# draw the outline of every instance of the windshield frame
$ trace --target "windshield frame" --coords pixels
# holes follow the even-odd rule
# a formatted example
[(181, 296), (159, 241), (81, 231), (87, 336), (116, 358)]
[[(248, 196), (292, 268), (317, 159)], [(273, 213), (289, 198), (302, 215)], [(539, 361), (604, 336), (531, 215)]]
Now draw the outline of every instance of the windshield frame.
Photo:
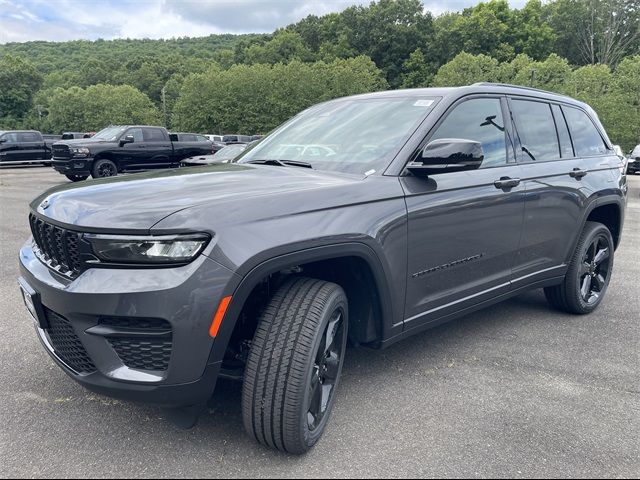
[[(368, 172), (358, 173), (343, 171), (336, 169), (324, 169), (312, 164), (313, 169), (339, 174), (363, 176), (380, 176), (384, 175), (395, 159), (407, 143), (428, 119), (442, 100), (442, 95), (436, 95), (425, 92), (407, 92), (401, 95), (394, 92), (386, 95), (381, 94), (361, 97), (343, 97), (314, 105), (300, 112), (277, 127), (262, 139), (255, 147), (268, 147), (284, 131), (304, 116), (310, 114), (313, 110), (349, 102), (388, 101), (402, 101), (412, 100), (416, 102), (421, 101), (430, 101), (429, 106), (425, 108), (425, 112), (405, 133), (395, 147), (377, 160), (378, 166), (373, 173)], [(256, 158), (250, 158), (243, 162), (246, 156), (253, 152), (257, 148), (248, 148), (235, 159), (235, 163), (246, 163), (256, 160), (261, 160), (258, 154)], [(319, 145), (314, 142), (307, 145)]]

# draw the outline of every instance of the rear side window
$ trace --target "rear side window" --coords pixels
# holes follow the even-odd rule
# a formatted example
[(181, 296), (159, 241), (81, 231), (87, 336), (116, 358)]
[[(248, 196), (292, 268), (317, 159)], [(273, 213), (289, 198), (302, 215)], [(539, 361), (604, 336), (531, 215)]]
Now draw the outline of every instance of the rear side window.
[(165, 132), (161, 129), (155, 128), (146, 128), (143, 130), (144, 136), (144, 141), (149, 142), (161, 142), (166, 140)]
[(560, 142), (561, 157), (566, 158), (570, 158), (574, 156), (574, 153), (566, 121), (561, 109), (558, 105), (552, 105), (552, 109)]
[(33, 132), (23, 132), (18, 134), (18, 141), (21, 142), (37, 142), (41, 141), (40, 137), (37, 133)]
[(545, 161), (560, 159), (560, 149), (555, 125), (550, 105), (542, 102), (525, 100), (511, 100), (512, 107), (521, 144), (521, 153), (519, 157), (521, 161)]
[(452, 110), (431, 137), (430, 141), (438, 139), (463, 139), (476, 141), (482, 143), (484, 155), (484, 159), (480, 168), (503, 165), (507, 164), (505, 128), (500, 99), (496, 98), (469, 99)]
[(585, 112), (576, 108), (563, 106), (563, 111), (565, 115), (573, 141), (574, 147), (578, 156), (593, 156), (607, 153), (608, 149), (602, 137), (593, 122)]

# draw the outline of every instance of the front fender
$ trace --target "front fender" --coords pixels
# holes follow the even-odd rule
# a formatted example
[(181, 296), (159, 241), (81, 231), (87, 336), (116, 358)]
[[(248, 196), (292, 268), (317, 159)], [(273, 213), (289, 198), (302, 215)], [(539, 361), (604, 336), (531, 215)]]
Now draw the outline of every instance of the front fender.
[(254, 289), (265, 277), (290, 267), (306, 263), (345, 257), (356, 257), (364, 260), (371, 270), (373, 275), (379, 297), (382, 316), (381, 334), (384, 339), (400, 333), (402, 326), (401, 317), (396, 317), (398, 311), (402, 311), (401, 299), (395, 298), (390, 289), (387, 278), (390, 278), (389, 266), (384, 264), (373, 248), (364, 243), (356, 242), (345, 242), (324, 245), (301, 249), (292, 249), (288, 252), (275, 255), (271, 252), (263, 252), (253, 257), (239, 268), (233, 282), (229, 282), (223, 296), (233, 296), (232, 301), (228, 308), (212, 349), (209, 363), (214, 363), (222, 360), (239, 316), (249, 296)]

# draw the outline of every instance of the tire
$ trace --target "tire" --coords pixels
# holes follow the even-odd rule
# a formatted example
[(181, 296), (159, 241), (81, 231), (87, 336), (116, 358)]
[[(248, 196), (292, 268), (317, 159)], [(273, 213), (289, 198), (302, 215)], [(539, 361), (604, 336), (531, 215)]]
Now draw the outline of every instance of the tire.
[(565, 312), (575, 314), (588, 314), (595, 310), (600, 304), (606, 294), (611, 277), (614, 261), (614, 243), (611, 233), (607, 227), (597, 222), (587, 222), (579, 240), (564, 280), (560, 285), (544, 288), (545, 295), (551, 306)]
[(77, 182), (86, 180), (89, 177), (85, 175), (65, 175), (67, 178), (73, 182)]
[[(348, 321), (348, 307), (347, 298), (342, 288), (334, 283), (303, 277), (295, 277), (286, 281), (274, 295), (261, 315), (246, 365), (242, 396), (242, 406), (244, 426), (249, 435), (259, 442), (269, 447), (293, 454), (303, 454), (313, 447), (323, 434), (331, 413), (341, 373), (346, 348)], [(328, 334), (332, 336), (333, 340), (326, 348)]]
[(92, 170), (92, 176), (94, 179), (99, 178), (105, 178), (109, 177), (116, 176), (118, 172), (116, 164), (112, 161), (108, 159), (101, 159), (94, 162)]

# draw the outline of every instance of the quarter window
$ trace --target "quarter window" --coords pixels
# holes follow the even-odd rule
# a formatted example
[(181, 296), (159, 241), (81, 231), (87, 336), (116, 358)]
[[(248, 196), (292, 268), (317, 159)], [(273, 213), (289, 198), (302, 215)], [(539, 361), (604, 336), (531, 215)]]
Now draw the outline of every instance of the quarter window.
[(506, 135), (500, 99), (496, 98), (470, 99), (454, 108), (448, 115), (433, 135), (430, 140), (445, 139), (463, 139), (476, 141), (482, 143), (484, 154), (484, 159), (481, 168), (504, 165), (507, 163), (506, 148)]
[(542, 102), (523, 100), (512, 100), (512, 107), (521, 144), (521, 152), (520, 159), (525, 162), (530, 161), (545, 161), (560, 159), (560, 150), (556, 128), (552, 114), (550, 105)]
[(562, 107), (567, 120), (573, 141), (574, 147), (578, 156), (593, 156), (607, 153), (608, 149), (603, 140), (602, 137), (592, 121), (585, 112), (576, 108), (568, 107)]

